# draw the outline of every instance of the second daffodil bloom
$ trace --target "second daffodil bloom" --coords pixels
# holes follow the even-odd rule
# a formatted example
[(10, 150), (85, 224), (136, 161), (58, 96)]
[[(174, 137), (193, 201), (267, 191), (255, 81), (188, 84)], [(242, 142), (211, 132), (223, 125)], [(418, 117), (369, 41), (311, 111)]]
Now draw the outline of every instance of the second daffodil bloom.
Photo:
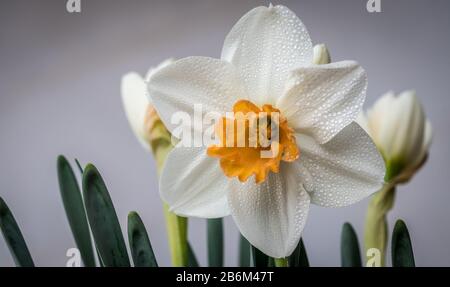
[[(203, 123), (202, 119), (194, 115), (194, 104), (201, 104), (203, 114), (213, 111), (225, 116), (226, 112), (247, 114), (251, 111), (258, 116), (264, 112), (279, 112), (279, 140), (276, 144), (281, 149), (281, 154), (272, 158), (261, 158), (258, 153), (263, 149), (259, 144), (255, 147), (222, 147), (215, 145), (196, 147), (176, 146), (167, 157), (160, 181), (160, 194), (176, 214), (191, 217), (214, 218), (232, 215), (241, 233), (256, 247), (269, 256), (276, 258), (283, 258), (291, 254), (297, 245), (306, 221), (310, 203), (328, 207), (340, 207), (355, 203), (382, 187), (385, 172), (383, 160), (369, 136), (359, 125), (353, 122), (360, 111), (365, 98), (367, 82), (365, 72), (356, 62), (346, 61), (322, 65), (313, 65), (313, 48), (308, 32), (298, 17), (285, 6), (256, 7), (242, 17), (235, 25), (226, 37), (220, 59), (201, 57), (188, 57), (177, 61), (160, 70), (150, 77), (148, 85), (149, 93), (154, 105), (167, 128), (171, 131), (178, 127), (170, 120), (172, 116), (180, 110), (192, 116), (191, 129), (204, 132), (211, 127)], [(243, 136), (234, 134), (232, 138)]]
[(151, 104), (147, 95), (147, 87), (146, 80), (152, 75), (160, 69), (168, 65), (174, 61), (173, 59), (167, 59), (159, 64), (157, 67), (151, 67), (144, 78), (139, 74), (135, 72), (130, 72), (122, 77), (121, 86), (121, 90), (122, 100), (126, 115), (132, 130), (138, 140), (146, 150), (150, 150), (150, 143), (151, 141), (148, 129), (146, 125), (146, 120), (148, 116), (152, 111)]
[(432, 136), (432, 130), (430, 122), (427, 120), (421, 104), (414, 91), (406, 91), (395, 97), (394, 92), (389, 92), (382, 96), (367, 113), (362, 113), (358, 118), (358, 122), (371, 136), (384, 158), (387, 170), (386, 181), (390, 181), (396, 183), (407, 181), (411, 178), (417, 169), (419, 169), (426, 159)]

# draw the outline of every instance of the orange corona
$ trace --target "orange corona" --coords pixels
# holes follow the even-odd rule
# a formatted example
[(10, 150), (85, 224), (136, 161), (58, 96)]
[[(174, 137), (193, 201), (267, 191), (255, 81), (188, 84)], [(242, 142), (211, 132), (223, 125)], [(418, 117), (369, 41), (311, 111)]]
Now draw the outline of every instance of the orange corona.
[[(219, 158), (221, 168), (226, 176), (231, 177), (237, 177), (241, 182), (245, 182), (250, 176), (255, 175), (255, 179), (256, 183), (264, 182), (269, 172), (279, 173), (280, 161), (292, 162), (299, 158), (300, 152), (296, 142), (293, 129), (288, 126), (288, 122), (281, 114), (279, 110), (268, 104), (263, 105), (261, 108), (247, 100), (240, 100), (233, 105), (233, 117), (224, 117), (219, 120), (215, 127), (215, 132), (220, 144), (208, 146), (207, 153), (209, 156)], [(264, 156), (264, 154), (271, 154), (271, 156)]]

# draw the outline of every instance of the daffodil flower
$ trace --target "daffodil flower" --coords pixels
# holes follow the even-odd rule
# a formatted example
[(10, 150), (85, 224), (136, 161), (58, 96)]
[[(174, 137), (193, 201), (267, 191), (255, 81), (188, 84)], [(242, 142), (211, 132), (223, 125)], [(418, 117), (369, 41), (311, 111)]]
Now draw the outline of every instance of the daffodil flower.
[(151, 141), (148, 129), (148, 125), (146, 123), (153, 112), (151, 104), (147, 95), (147, 89), (146, 80), (157, 71), (173, 62), (173, 59), (167, 59), (155, 67), (151, 67), (144, 78), (139, 74), (135, 72), (130, 72), (122, 77), (121, 90), (122, 100), (126, 116), (129, 122), (131, 128), (137, 139), (146, 150), (150, 151), (150, 143)]
[(203, 131), (211, 127), (195, 121), (194, 104), (201, 104), (203, 114), (212, 111), (222, 113), (252, 112), (258, 115), (266, 111), (276, 111), (280, 113), (279, 144), (283, 155), (264, 159), (256, 155), (263, 147), (235, 147), (221, 148), (215, 145), (196, 147), (178, 146), (171, 151), (165, 163), (160, 180), (160, 193), (163, 199), (176, 214), (191, 217), (212, 218), (223, 217), (231, 214), (242, 234), (256, 247), (271, 257), (283, 258), (291, 254), (297, 245), (306, 221), (310, 203), (328, 207), (341, 207), (357, 202), (382, 187), (385, 169), (383, 160), (369, 136), (354, 120), (360, 111), (365, 98), (367, 82), (365, 72), (356, 62), (346, 61), (322, 65), (313, 65), (313, 48), (308, 32), (298, 17), (285, 6), (256, 7), (242, 17), (235, 25), (225, 39), (221, 59), (202, 57), (190, 57), (178, 60), (158, 71), (149, 78), (148, 91), (154, 105), (164, 123), (171, 132), (177, 127), (171, 120), (172, 115), (180, 111), (187, 113), (194, 118), (191, 128)]

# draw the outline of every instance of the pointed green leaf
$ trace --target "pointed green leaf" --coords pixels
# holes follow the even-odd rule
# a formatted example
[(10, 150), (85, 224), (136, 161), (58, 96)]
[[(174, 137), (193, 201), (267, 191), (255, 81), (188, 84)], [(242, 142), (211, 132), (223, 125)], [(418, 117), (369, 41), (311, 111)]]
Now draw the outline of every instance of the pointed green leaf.
[(251, 246), (252, 257), (253, 261), (253, 266), (256, 267), (268, 267), (269, 265), (269, 257), (254, 246)]
[(208, 259), (209, 267), (223, 267), (223, 223), (222, 218), (216, 218), (214, 219), (207, 219), (207, 223), (208, 245)]
[(250, 262), (251, 254), (251, 248), (250, 244), (246, 238), (240, 234), (239, 253), (239, 266), (242, 267), (249, 267), (251, 266)]
[(82, 176), (83, 173), (83, 169), (79, 161), (77, 160), (79, 159), (75, 159), (75, 162), (78, 168), (80, 173), (81, 173)]
[[(98, 249), (95, 245), (95, 249), (97, 257), (99, 264), (100, 267), (105, 267), (102, 261), (98, 251)], [(80, 163), (78, 159), (75, 159), (76, 164), (79, 170), (81, 176), (83, 177), (83, 169), (81, 164)]]
[(34, 267), (34, 263), (20, 229), (13, 215), (4, 200), (0, 196), (0, 228), (2, 232), (8, 247), (13, 257), (16, 266), (21, 267)]
[(199, 264), (195, 254), (189, 242), (188, 244), (188, 267), (199, 267)]
[(345, 223), (342, 228), (341, 239), (341, 267), (362, 267), (362, 262), (360, 253), (360, 249), (356, 232), (355, 231), (350, 223)]
[(139, 215), (135, 212), (130, 212), (128, 216), (128, 232), (129, 244), (133, 260), (135, 267), (158, 267), (158, 266), (151, 244), (147, 232), (143, 223)]
[(392, 263), (393, 267), (415, 267), (415, 263), (413, 251), (409, 233), (406, 224), (401, 220), (397, 220), (394, 229), (392, 239)]
[(289, 258), (289, 266), (292, 267), (309, 267), (309, 262), (304, 244), (302, 238), (300, 238), (300, 240), (296, 248), (292, 254)]
[(82, 198), (78, 183), (73, 171), (70, 165), (64, 156), (59, 156), (57, 162), (57, 168), (60, 191), (67, 218), (68, 219), (71, 230), (85, 266), (90, 267), (95, 267), (95, 261), (91, 239), (89, 226), (87, 220)]
[(101, 258), (103, 264), (107, 267), (129, 267), (130, 263), (127, 252), (125, 243), (116, 213), (108, 191), (102, 178), (98, 171), (92, 164), (86, 166), (83, 175), (83, 180), (82, 184), (83, 190), (83, 195), (86, 211), (96, 246)]
[(100, 268), (101, 267), (105, 267), (105, 266), (100, 256), (100, 254), (97, 247), (95, 247), (96, 251), (96, 253)]

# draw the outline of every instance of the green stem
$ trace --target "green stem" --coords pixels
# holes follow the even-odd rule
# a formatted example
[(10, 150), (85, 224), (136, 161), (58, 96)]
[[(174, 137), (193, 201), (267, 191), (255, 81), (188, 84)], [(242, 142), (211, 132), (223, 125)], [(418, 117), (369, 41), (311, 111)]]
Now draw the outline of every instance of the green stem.
[[(165, 202), (163, 206), (166, 223), (169, 245), (171, 256), (172, 265), (176, 267), (183, 267), (188, 266), (189, 250), (187, 238), (188, 236), (188, 219), (184, 217), (181, 217), (169, 211), (169, 207)], [(169, 132), (165, 127), (155, 110), (149, 105), (145, 125), (148, 130), (150, 138), (150, 145), (156, 161), (158, 174), (160, 174), (164, 165), (166, 159), (173, 147), (171, 140), (171, 136)]]
[(169, 211), (169, 208), (167, 204), (164, 204), (164, 212), (165, 216), (169, 242), (169, 246), (171, 253), (171, 259), (173, 267), (184, 267), (188, 266), (188, 243), (187, 238), (188, 222), (187, 218), (182, 217), (178, 216), (173, 213)]
[(275, 266), (276, 267), (288, 267), (288, 259), (286, 258), (274, 258)]
[(366, 257), (368, 249), (376, 248), (380, 253), (380, 265), (385, 266), (386, 249), (388, 240), (388, 229), (387, 214), (392, 208), (394, 204), (395, 194), (395, 186), (389, 185), (385, 185), (381, 190), (374, 194), (368, 206), (365, 225), (365, 232), (364, 237), (365, 243)]

